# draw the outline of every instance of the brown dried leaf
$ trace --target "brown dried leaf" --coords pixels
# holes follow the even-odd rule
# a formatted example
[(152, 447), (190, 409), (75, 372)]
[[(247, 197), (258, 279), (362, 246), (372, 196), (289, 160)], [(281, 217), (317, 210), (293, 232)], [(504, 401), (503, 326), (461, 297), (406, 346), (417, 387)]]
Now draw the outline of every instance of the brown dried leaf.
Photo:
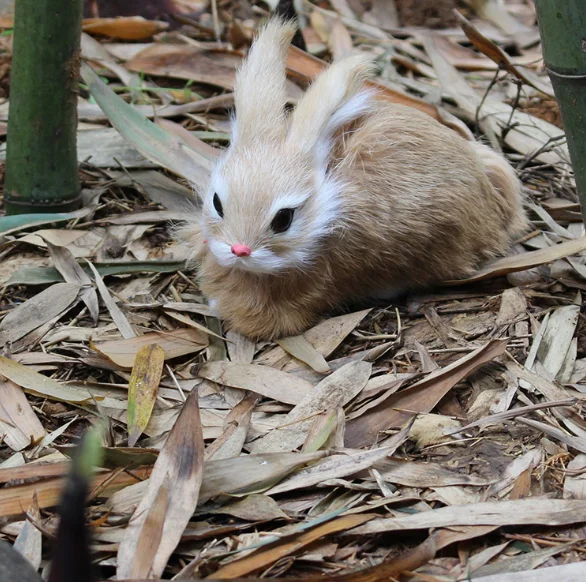
[[(201, 422), (199, 412), (197, 391), (193, 390), (188, 397), (178, 418), (153, 468), (145, 494), (130, 521), (118, 552), (117, 578), (161, 576), (169, 558), (180, 540), (184, 530), (197, 505), (203, 473), (204, 446)], [(151, 545), (151, 536), (161, 539), (159, 544), (153, 544), (153, 551), (136, 553), (144, 544)], [(166, 498), (165, 512), (158, 509), (158, 500)]]
[(282, 558), (295, 552), (313, 542), (330, 534), (342, 532), (368, 521), (374, 516), (361, 514), (363, 515), (347, 515), (318, 526), (308, 531), (285, 537), (272, 544), (268, 548), (264, 547), (241, 559), (236, 560), (221, 568), (207, 578), (214, 579), (230, 579), (245, 575), (270, 565)]
[(234, 83), (236, 68), (240, 62), (239, 58), (227, 53), (217, 52), (207, 52), (197, 47), (185, 45), (156, 43), (148, 47), (125, 64), (129, 70), (148, 74), (190, 80), (217, 86), (231, 90)]
[(576, 254), (586, 250), (586, 236), (581, 238), (565, 242), (549, 247), (525, 253), (514, 255), (497, 260), (473, 275), (465, 279), (446, 281), (445, 285), (457, 285), (489, 279), (502, 276), (507, 274), (525, 270)]
[(455, 9), (454, 13), (458, 19), (464, 32), (471, 42), (484, 54), (494, 62), (501, 68), (505, 70), (528, 85), (554, 99), (555, 97), (552, 90), (550, 89), (535, 76), (528, 71), (522, 71), (511, 62), (507, 54), (492, 41), (479, 32), (474, 25)]
[(132, 17), (104, 18), (89, 18), (83, 20), (83, 31), (87, 33), (102, 35), (112, 38), (127, 40), (142, 40), (150, 38), (156, 34), (168, 28), (169, 23), (161, 21), (147, 20), (139, 16)]
[[(31, 483), (4, 488), (0, 489), (0, 517), (22, 515), (33, 501), (34, 495), (37, 494), (39, 508), (54, 507), (59, 501), (66, 479), (54, 478)], [(93, 478), (91, 485), (92, 490), (99, 489), (102, 496), (108, 496), (123, 488), (135, 484), (148, 476), (148, 472), (134, 470), (132, 476), (128, 473), (116, 473), (109, 471)]]

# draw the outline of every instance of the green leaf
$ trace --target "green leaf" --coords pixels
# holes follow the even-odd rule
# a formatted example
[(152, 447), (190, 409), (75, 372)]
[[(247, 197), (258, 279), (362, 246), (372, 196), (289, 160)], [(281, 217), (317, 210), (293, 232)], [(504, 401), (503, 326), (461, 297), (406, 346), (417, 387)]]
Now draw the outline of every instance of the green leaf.
[(86, 63), (82, 63), (81, 74), (88, 87), (90, 92), (106, 115), (111, 123), (120, 133), (127, 140), (146, 158), (160, 165), (185, 178), (196, 185), (201, 186), (207, 182), (212, 166), (212, 160), (193, 150), (179, 137), (166, 131), (145, 117), (134, 108), (113, 92)]
[[(181, 261), (122, 261), (113, 263), (95, 263), (94, 265), (102, 277), (110, 275), (119, 275), (145, 272), (160, 273), (173, 272), (185, 268), (185, 263)], [(31, 267), (21, 269), (13, 273), (5, 285), (42, 285), (55, 283), (64, 281), (62, 276), (54, 267)], [(86, 273), (92, 274), (87, 264), (80, 265)]]
[(25, 214), (9, 216), (4, 216), (0, 217), (0, 235), (10, 234), (27, 228), (44, 224), (49, 224), (63, 222), (76, 218), (82, 217), (90, 213), (93, 209), (88, 207), (80, 210), (68, 213), (44, 213)]

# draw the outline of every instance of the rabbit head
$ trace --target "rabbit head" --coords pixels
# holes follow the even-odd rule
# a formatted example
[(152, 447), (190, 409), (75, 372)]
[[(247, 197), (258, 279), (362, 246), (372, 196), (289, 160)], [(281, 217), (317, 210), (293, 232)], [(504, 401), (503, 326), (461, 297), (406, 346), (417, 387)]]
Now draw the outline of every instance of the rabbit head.
[(365, 114), (373, 94), (361, 88), (363, 79), (370, 69), (369, 59), (360, 55), (350, 57), (331, 66), (316, 79), (290, 115), (286, 114), (286, 76), (285, 63), (289, 44), (295, 30), (292, 24), (273, 18), (260, 32), (236, 78), (235, 91), (236, 113), (231, 144), (213, 170), (208, 190), (203, 197), (202, 228), (209, 250), (221, 266), (260, 273), (277, 273), (284, 270), (305, 269), (312, 264), (320, 250), (320, 239), (342, 226), (340, 193), (343, 187), (332, 175), (330, 164), (336, 135), (343, 126)]

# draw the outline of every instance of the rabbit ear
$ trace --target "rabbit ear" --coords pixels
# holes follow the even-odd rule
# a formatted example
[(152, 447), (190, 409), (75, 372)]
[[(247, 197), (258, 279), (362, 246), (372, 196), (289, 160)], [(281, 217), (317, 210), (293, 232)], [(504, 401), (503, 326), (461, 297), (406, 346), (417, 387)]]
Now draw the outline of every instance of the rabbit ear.
[(291, 117), (288, 139), (306, 151), (314, 151), (320, 162), (325, 162), (332, 145), (331, 141), (334, 133), (344, 125), (363, 115), (367, 110), (374, 91), (362, 88), (363, 82), (373, 68), (371, 57), (364, 54), (359, 54), (345, 58), (332, 65), (317, 77), (298, 104)]
[(244, 63), (236, 75), (235, 88), (235, 100), (236, 116), (233, 140), (241, 142), (260, 137), (283, 137), (285, 132), (286, 76), (286, 58), (289, 45), (296, 29), (294, 23), (277, 18), (273, 18), (264, 25), (253, 44)]

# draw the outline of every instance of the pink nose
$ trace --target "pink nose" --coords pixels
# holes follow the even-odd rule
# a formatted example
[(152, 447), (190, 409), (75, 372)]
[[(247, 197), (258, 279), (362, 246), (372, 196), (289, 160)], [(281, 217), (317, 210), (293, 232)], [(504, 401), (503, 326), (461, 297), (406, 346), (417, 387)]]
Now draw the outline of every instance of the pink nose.
[(230, 251), (238, 257), (246, 257), (250, 256), (251, 252), (251, 250), (248, 246), (240, 244), (233, 244)]

